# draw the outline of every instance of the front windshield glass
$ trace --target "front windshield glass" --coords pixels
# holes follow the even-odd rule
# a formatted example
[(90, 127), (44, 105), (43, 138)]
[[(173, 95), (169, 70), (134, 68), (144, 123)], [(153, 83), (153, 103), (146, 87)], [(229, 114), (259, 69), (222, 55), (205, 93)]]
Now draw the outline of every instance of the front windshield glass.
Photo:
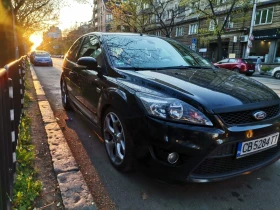
[(156, 37), (125, 35), (105, 35), (103, 40), (107, 47), (107, 53), (113, 65), (118, 68), (128, 69), (131, 68), (145, 68), (156, 69), (174, 67), (187, 67), (196, 66), (207, 67), (211, 68), (212, 66), (208, 61), (196, 53), (185, 46), (174, 40), (165, 38)]
[(50, 57), (50, 54), (45, 52), (40, 52), (35, 54), (37, 55), (35, 56), (40, 57)]

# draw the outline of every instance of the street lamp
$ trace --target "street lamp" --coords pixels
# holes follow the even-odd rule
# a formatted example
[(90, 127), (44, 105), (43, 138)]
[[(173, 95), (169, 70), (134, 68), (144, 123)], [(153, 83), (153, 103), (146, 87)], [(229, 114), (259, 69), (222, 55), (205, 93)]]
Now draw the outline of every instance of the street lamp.
[(252, 37), (253, 28), (255, 20), (256, 8), (256, 0), (253, 0), (253, 10), (252, 15), (250, 28), (247, 45), (245, 54), (245, 58), (249, 58), (248, 57), (250, 53), (250, 49), (252, 46), (252, 40), (249, 38)]

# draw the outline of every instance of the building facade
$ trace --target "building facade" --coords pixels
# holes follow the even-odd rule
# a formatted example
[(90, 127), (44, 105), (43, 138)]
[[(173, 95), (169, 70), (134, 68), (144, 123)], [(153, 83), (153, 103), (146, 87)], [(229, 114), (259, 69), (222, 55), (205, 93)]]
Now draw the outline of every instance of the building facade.
[(106, 32), (110, 31), (111, 27), (112, 17), (111, 11), (108, 9), (106, 3), (107, 5), (108, 0), (94, 0), (93, 5), (94, 3), (93, 10), (93, 15), (92, 22), (94, 31), (105, 32)]
[[(249, 58), (254, 58), (261, 57), (265, 63), (280, 63), (280, 0), (256, 0), (257, 4), (255, 17), (252, 17), (253, 12), (253, 8), (247, 11), (243, 14), (237, 14), (237, 16), (246, 14), (249, 18), (245, 18), (241, 21), (237, 21), (238, 17), (231, 16), (222, 35), (222, 53), (223, 57), (229, 57), (244, 58), (246, 53), (248, 40), (252, 38), (252, 45), (250, 45), (250, 51)], [(204, 18), (200, 17), (198, 13), (194, 13), (191, 8), (186, 8), (182, 15), (186, 16), (183, 20), (180, 16), (174, 22), (174, 26), (172, 30), (171, 37), (189, 46), (189, 47), (202, 55), (212, 61), (217, 61), (217, 56), (218, 49), (217, 38), (213, 37), (206, 43), (201, 41), (201, 37), (199, 35), (201, 29), (213, 30), (213, 26), (210, 21)], [(149, 29), (147, 33), (164, 36), (159, 26)], [(225, 19), (222, 9), (217, 19), (218, 23), (223, 23)], [(251, 18), (254, 18), (253, 31), (253, 36), (249, 35), (251, 22)], [(211, 33), (208, 34), (204, 32), (204, 36), (211, 36)]]

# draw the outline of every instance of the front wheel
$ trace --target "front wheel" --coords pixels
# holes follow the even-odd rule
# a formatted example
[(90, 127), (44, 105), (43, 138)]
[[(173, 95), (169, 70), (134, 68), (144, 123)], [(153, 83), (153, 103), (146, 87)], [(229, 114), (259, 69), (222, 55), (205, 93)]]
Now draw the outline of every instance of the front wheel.
[(106, 151), (112, 165), (118, 170), (122, 172), (127, 172), (132, 170), (132, 164), (133, 160), (132, 155), (132, 140), (130, 136), (129, 131), (127, 130), (121, 115), (115, 110), (110, 107), (105, 113), (103, 120), (103, 135)]
[(62, 104), (65, 110), (71, 110), (72, 108), (71, 106), (69, 97), (67, 87), (65, 82), (63, 78), (61, 81), (61, 92)]
[(280, 79), (280, 71), (279, 71), (275, 73), (274, 76), (276, 79)]
[(240, 72), (238, 68), (234, 68), (233, 71), (237, 73), (241, 73)]

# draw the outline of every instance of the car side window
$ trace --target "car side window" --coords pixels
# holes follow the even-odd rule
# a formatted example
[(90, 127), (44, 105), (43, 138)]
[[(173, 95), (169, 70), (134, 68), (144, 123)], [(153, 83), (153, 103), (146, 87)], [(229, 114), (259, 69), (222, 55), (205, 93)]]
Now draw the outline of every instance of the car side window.
[(81, 48), (80, 52), (78, 56), (78, 58), (82, 57), (86, 57), (87, 56), (92, 57), (96, 59), (100, 55), (102, 51), (98, 40), (97, 37), (93, 36), (87, 36), (84, 40), (84, 41)]
[(221, 64), (229, 62), (228, 61), (228, 59), (223, 59), (225, 60), (222, 60), (218, 63)]
[(229, 63), (237, 63), (237, 60), (235, 59), (229, 59)]
[(69, 50), (67, 54), (67, 59), (72, 61), (75, 62), (77, 61), (77, 55), (79, 51), (81, 43), (82, 43), (83, 37), (79, 39), (72, 45), (72, 46)]

